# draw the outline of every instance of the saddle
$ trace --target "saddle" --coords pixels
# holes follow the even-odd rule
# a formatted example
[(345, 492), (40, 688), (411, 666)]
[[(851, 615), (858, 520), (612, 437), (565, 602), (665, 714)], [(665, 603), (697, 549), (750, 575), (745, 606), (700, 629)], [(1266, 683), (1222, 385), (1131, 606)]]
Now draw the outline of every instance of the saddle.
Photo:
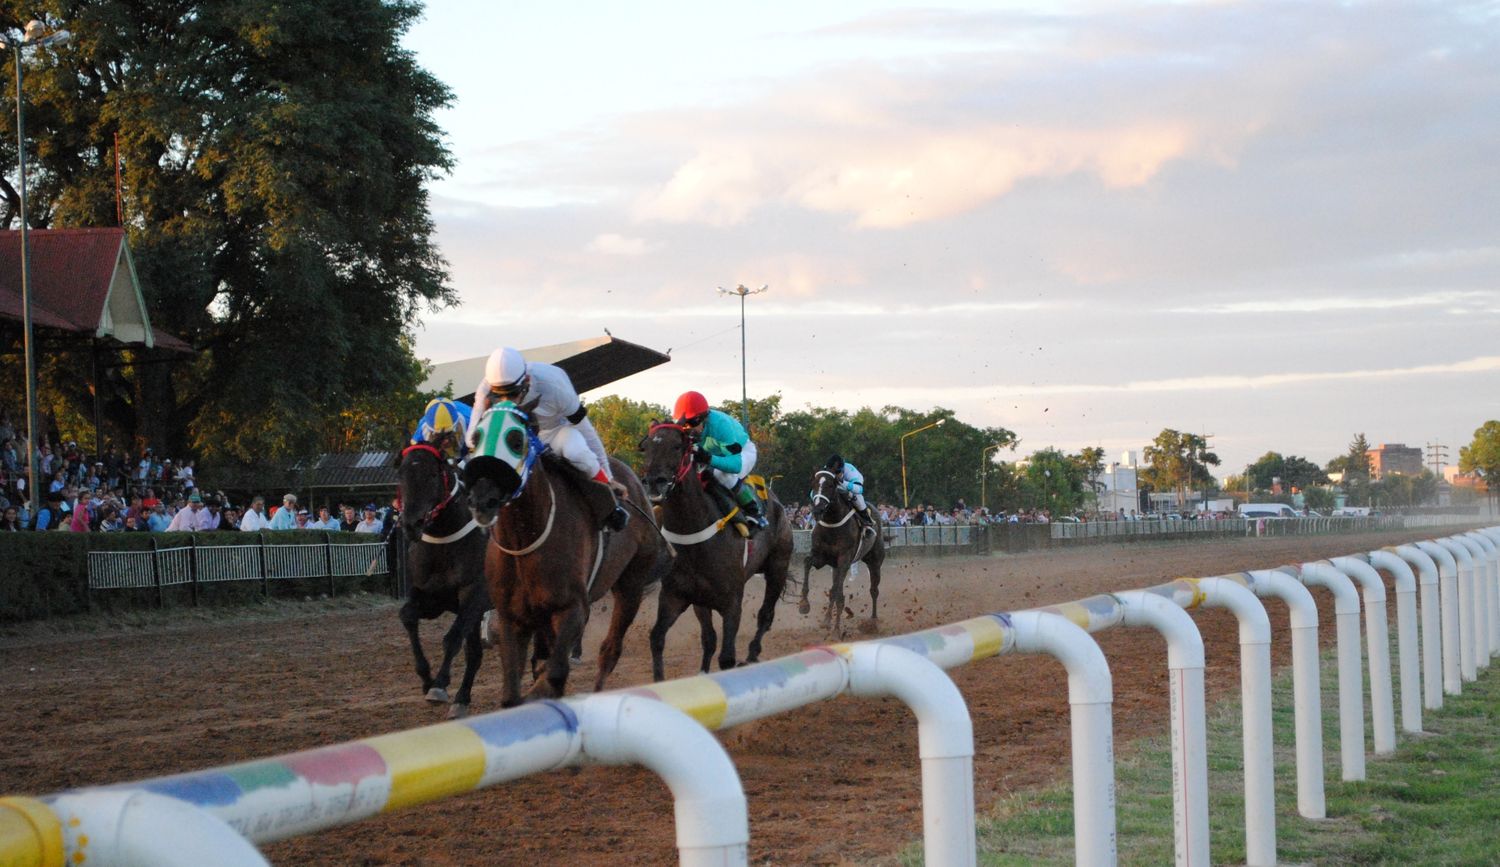
[[(605, 487), (587, 476), (566, 459), (549, 450), (542, 453), (541, 459), (550, 474), (562, 480), (564, 484), (573, 488), (581, 497), (586, 505), (591, 519), (590, 527), (599, 527), (605, 519), (614, 509), (615, 501)], [(628, 491), (621, 485), (614, 488), (622, 503), (628, 500)]]
[[(724, 519), (733, 514), (732, 525), (741, 537), (748, 538), (761, 528), (752, 522), (740, 507), (735, 495), (720, 485), (710, 477), (705, 483), (708, 492), (716, 507), (719, 518)], [(762, 515), (766, 515), (771, 491), (763, 476), (753, 474), (747, 476), (741, 481), (741, 486), (750, 490), (755, 498)]]

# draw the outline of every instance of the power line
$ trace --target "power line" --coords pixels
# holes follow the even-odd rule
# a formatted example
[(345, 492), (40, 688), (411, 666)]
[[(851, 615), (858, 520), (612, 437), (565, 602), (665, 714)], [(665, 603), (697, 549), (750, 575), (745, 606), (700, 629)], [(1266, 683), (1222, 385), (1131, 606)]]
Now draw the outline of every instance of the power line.
[(1427, 462), (1432, 468), (1433, 473), (1438, 479), (1442, 479), (1442, 468), (1449, 464), (1447, 446), (1440, 443), (1429, 443), (1426, 445), (1427, 451)]

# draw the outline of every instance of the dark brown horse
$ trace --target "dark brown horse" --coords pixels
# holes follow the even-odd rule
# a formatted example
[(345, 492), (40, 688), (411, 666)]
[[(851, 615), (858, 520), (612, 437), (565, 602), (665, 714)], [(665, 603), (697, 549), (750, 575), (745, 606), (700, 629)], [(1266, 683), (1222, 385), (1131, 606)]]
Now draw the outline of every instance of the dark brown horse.
[(810, 609), (808, 591), (810, 571), (815, 568), (832, 567), (833, 575), (828, 604), (823, 616), (823, 626), (840, 635), (845, 604), (844, 584), (851, 567), (857, 562), (864, 562), (870, 570), (871, 621), (878, 619), (877, 606), (885, 548), (878, 516), (873, 527), (858, 519), (853, 497), (840, 483), (833, 472), (822, 468), (812, 478), (812, 515), (816, 520), (811, 539), (811, 549), (804, 561), (804, 582), (798, 611), (805, 615)]
[[(398, 469), (398, 490), (402, 507), (402, 529), (407, 540), (406, 555), (409, 594), (398, 615), (408, 634), (422, 688), (429, 703), (451, 702), (449, 718), (467, 716), (473, 683), (482, 659), (480, 624), (490, 604), (483, 576), (485, 537), (461, 495), (458, 473), (440, 453), (441, 442), (435, 445), (417, 444), (404, 449)], [(419, 638), (418, 620), (436, 618), (446, 612), (456, 616), (443, 641), (444, 653), (437, 675), (433, 675)], [(465, 669), (461, 685), (451, 699), (447, 691), (450, 681), (450, 666), (461, 645), (465, 650)]]
[(644, 477), (648, 493), (660, 509), (662, 533), (673, 545), (677, 555), (660, 589), (657, 620), (650, 634), (654, 680), (665, 679), (663, 656), (666, 634), (687, 606), (693, 606), (701, 627), (702, 657), (700, 670), (707, 673), (717, 644), (710, 611), (720, 613), (724, 634), (719, 656), (720, 668), (728, 669), (736, 666), (736, 647), (745, 584), (753, 574), (763, 573), (767, 588), (757, 618), (757, 629), (747, 649), (747, 663), (759, 660), (763, 637), (773, 624), (776, 606), (785, 584), (793, 545), (791, 524), (780, 502), (773, 495), (764, 508), (768, 525), (746, 539), (728, 529), (705, 486), (718, 483), (695, 463), (692, 436), (678, 424), (656, 423), (642, 442), (645, 462)]
[[(544, 452), (526, 410), (502, 401), (486, 415), (485, 425), (501, 425), (495, 441), (508, 443), (509, 459), (480, 455), (470, 459), (465, 470), (470, 507), (481, 524), (490, 528), (484, 565), (490, 596), (497, 610), (498, 644), (503, 670), (502, 707), (512, 707), (526, 700), (563, 696), (569, 672), (568, 650), (580, 640), (589, 605), (609, 593), (613, 596), (611, 623), (601, 647), (594, 690), (601, 690), (621, 655), (624, 635), (638, 612), (644, 593), (665, 569), (667, 552), (647, 512), (639, 508), (647, 499), (637, 476), (624, 463), (611, 458), (612, 475), (625, 489), (625, 500), (636, 507), (624, 531), (605, 534), (599, 528), (603, 515), (596, 510), (582, 485), (596, 484)], [(538, 663), (546, 667), (523, 698), (521, 689), (526, 654), (535, 639)]]

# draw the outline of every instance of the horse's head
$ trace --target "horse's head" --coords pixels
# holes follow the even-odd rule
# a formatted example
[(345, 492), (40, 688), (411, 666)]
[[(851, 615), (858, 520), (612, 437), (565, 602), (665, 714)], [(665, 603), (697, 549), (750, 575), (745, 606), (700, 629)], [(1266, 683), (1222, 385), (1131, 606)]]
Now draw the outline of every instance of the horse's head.
[(830, 505), (837, 501), (842, 491), (837, 478), (832, 471), (825, 469), (819, 469), (813, 476), (810, 490), (812, 503), (811, 508), (811, 513), (814, 518), (822, 518)]
[(642, 481), (651, 500), (656, 503), (663, 499), (691, 472), (694, 441), (692, 434), (681, 425), (668, 422), (659, 422), (652, 425), (649, 431), (639, 445), (644, 457), (643, 464)]
[(523, 407), (518, 407), (508, 401), (501, 401), (487, 411), (477, 425), (477, 447), (466, 463), (462, 479), (468, 489), (468, 505), (476, 520), (485, 527), (493, 524), (504, 505), (519, 496), (541, 451), (530, 411), (536, 404), (535, 400)]
[(398, 467), (398, 494), (400, 499), (402, 528), (409, 541), (415, 541), (458, 492), (458, 476), (437, 445), (425, 443), (415, 443), (403, 450)]

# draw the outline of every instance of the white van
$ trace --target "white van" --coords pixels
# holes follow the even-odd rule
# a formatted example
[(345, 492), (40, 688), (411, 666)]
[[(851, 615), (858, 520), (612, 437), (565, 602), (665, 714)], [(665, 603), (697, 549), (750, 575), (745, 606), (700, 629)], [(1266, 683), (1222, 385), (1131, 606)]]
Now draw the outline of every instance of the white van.
[(1290, 505), (1279, 503), (1248, 503), (1238, 505), (1238, 512), (1242, 518), (1290, 518), (1299, 517), (1300, 513)]
[(1332, 515), (1336, 517), (1367, 517), (1371, 511), (1369, 507), (1350, 507), (1346, 506), (1333, 510)]

